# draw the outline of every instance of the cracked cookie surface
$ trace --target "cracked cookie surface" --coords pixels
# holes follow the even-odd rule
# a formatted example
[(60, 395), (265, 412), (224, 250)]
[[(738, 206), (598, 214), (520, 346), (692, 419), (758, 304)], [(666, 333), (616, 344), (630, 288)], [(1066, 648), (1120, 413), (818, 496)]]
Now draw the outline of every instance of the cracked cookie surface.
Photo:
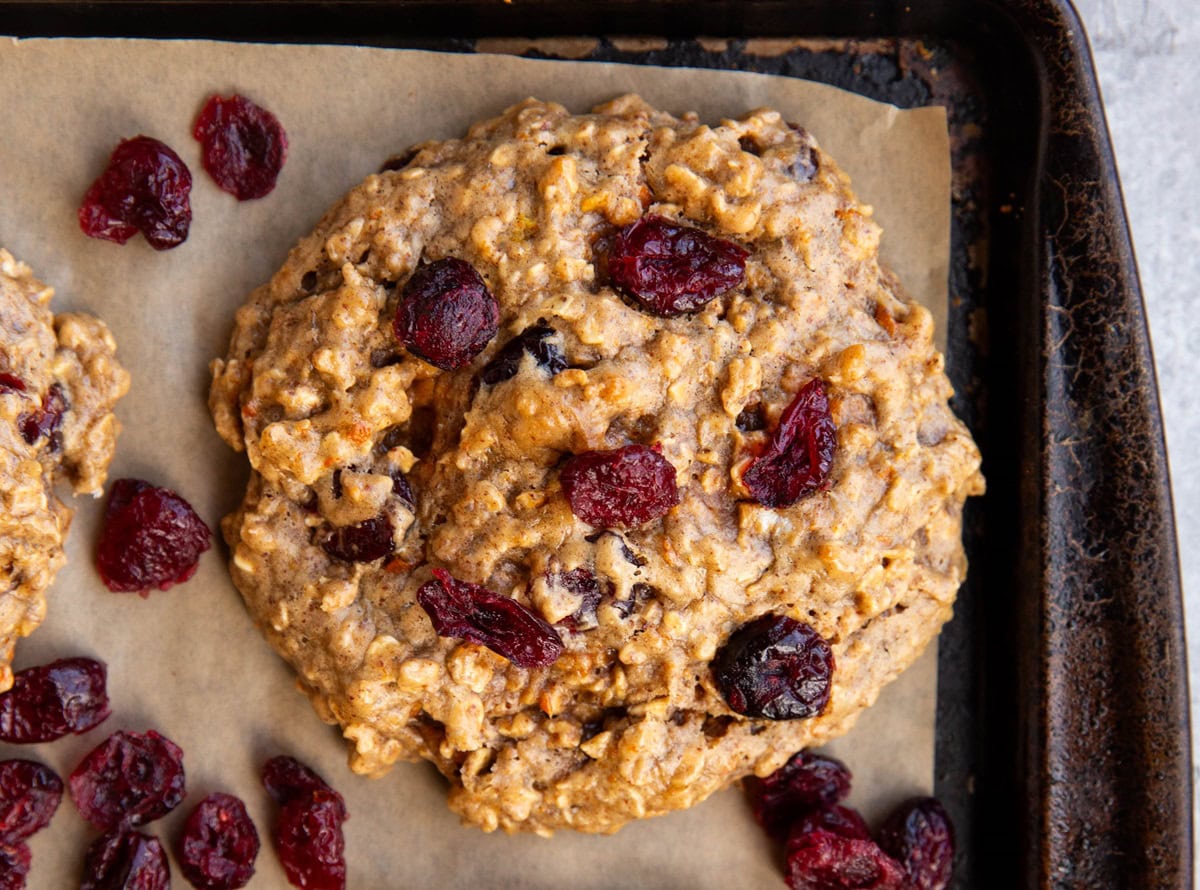
[(73, 513), (55, 494), (55, 480), (66, 477), (77, 494), (100, 495), (120, 426), (112, 412), (116, 401), (128, 390), (129, 376), (115, 359), (115, 342), (105, 323), (91, 316), (77, 313), (53, 314), (49, 306), (54, 290), (33, 277), (30, 268), (0, 248), (0, 691), (12, 685), (11, 661), (17, 639), (28, 635), (41, 623), (46, 611), (45, 592), (66, 560), (62, 545)]
[[(483, 829), (613, 831), (629, 820), (692, 805), (740, 776), (771, 773), (794, 752), (842, 734), (885, 684), (918, 656), (948, 617), (966, 568), (960, 539), (962, 502), (982, 490), (978, 449), (947, 405), (951, 392), (927, 311), (906, 298), (877, 258), (879, 231), (844, 175), (808, 134), (768, 109), (711, 127), (625, 96), (582, 116), (530, 99), (454, 140), (420, 145), (404, 166), (367, 177), (291, 251), (285, 266), (239, 310), (228, 355), (214, 362), (210, 406), (222, 437), (251, 460), (252, 476), (241, 508), (223, 522), (234, 580), (270, 643), (295, 667), (320, 716), (343, 727), (356, 771), (379, 775), (398, 760), (429, 759), (448, 777), (452, 809)], [(728, 708), (710, 664), (732, 632), (769, 612), (804, 621), (831, 644), (836, 663), (829, 704), (819, 716), (788, 720), (750, 719)], [(729, 241), (746, 251), (744, 280), (690, 314), (659, 318), (612, 288), (603, 260), (617, 231), (651, 214)], [(466, 367), (445, 372), (408, 352), (392, 332), (398, 301), (418, 266), (447, 258), (469, 262), (499, 303), (499, 332)], [(655, 447), (675, 469), (679, 502), (660, 517), (631, 528), (598, 529), (574, 515), (559, 481), (563, 464), (574, 455), (635, 445)], [(824, 381), (838, 445), (826, 487), (788, 507), (770, 508), (752, 501), (740, 477), (798, 392), (815, 378)], [(556, 630), (563, 650), (549, 666), (521, 667), (481, 644), (438, 635), (416, 595), (437, 570), (512, 598)]]

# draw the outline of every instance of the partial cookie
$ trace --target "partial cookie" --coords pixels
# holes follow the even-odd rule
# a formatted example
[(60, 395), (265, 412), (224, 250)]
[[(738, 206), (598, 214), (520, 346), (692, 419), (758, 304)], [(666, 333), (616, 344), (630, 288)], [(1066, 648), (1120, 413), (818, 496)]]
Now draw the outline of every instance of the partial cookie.
[(53, 314), (48, 306), (54, 291), (33, 277), (29, 268), (0, 248), (0, 691), (12, 686), (11, 662), (16, 640), (31, 633), (43, 620), (46, 607), (45, 592), (65, 560), (63, 541), (73, 513), (53, 491), (56, 480), (65, 475), (77, 493), (100, 495), (120, 427), (111, 409), (129, 387), (129, 374), (115, 361), (115, 341), (105, 324), (92, 316), (73, 313)]
[[(805, 132), (769, 110), (709, 127), (624, 97), (583, 116), (530, 99), (456, 140), (422, 145), (406, 166), (366, 178), (293, 249), (285, 266), (240, 309), (228, 356), (214, 362), (210, 405), (222, 437), (248, 455), (253, 471), (242, 507), (224, 521), (233, 578), (269, 641), (297, 670), (321, 717), (342, 724), (357, 772), (379, 775), (399, 759), (429, 758), (451, 782), (451, 807), (483, 829), (613, 831), (629, 820), (692, 805), (740, 776), (771, 773), (794, 751), (837, 736), (930, 641), (947, 618), (966, 567), (960, 539), (962, 502), (982, 490), (978, 449), (946, 404), (951, 394), (927, 310), (906, 299), (877, 259), (879, 232), (838, 167)], [(711, 665), (732, 634), (768, 613), (806, 623), (831, 645), (835, 663), (829, 704), (815, 717), (775, 720), (749, 717), (732, 709)], [(657, 216), (732, 243), (715, 251), (731, 263), (744, 251), (744, 278), (699, 307), (632, 297), (613, 288), (608, 267), (625, 226)], [(797, 396), (815, 380), (827, 395), (837, 444), (831, 470), (789, 507), (756, 504), (743, 476)], [(634, 445), (660, 453), (674, 470), (679, 501), (644, 488), (613, 529), (565, 496), (563, 477), (573, 455)], [(469, 642), (454, 621), (431, 622), (429, 583), (435, 574), (485, 587), (522, 607), (493, 610), (493, 626), (528, 612), (555, 636), (525, 650)], [(438, 275), (449, 275), (458, 295), (478, 290), (465, 268), (473, 269), (498, 304), (498, 333), (488, 340), (488, 313), (467, 301), (459, 317), (486, 346), (475, 357), (411, 335), (410, 307), (395, 325), (398, 304)], [(637, 522), (643, 500), (656, 518)]]

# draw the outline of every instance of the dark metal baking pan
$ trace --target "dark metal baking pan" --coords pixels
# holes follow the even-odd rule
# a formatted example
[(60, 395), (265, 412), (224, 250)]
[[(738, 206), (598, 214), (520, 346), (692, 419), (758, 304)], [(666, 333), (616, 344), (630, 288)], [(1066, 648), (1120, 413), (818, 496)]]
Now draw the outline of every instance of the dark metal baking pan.
[(968, 512), (967, 540), (972, 570), (940, 649), (936, 790), (960, 826), (956, 887), (1183, 888), (1192, 887), (1191, 768), (1181, 592), (1162, 427), (1139, 284), (1096, 82), (1082, 28), (1067, 0), (825, 0), (661, 0), (657, 2), (586, 0), (242, 0), (238, 2), (0, 2), (2, 31), (22, 36), (131, 36), (354, 43), (473, 51), (478, 47), (550, 56), (554, 47), (535, 38), (585, 37), (574, 56), (594, 60), (744, 69), (824, 81), (903, 106), (940, 103), (948, 109), (954, 156), (953, 256), (948, 350), (959, 410), (982, 445), (990, 492)]

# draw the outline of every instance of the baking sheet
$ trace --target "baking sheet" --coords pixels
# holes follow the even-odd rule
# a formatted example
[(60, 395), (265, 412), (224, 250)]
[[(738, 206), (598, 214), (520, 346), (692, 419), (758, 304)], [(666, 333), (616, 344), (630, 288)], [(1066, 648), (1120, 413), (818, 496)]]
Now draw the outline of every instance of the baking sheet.
[[(460, 135), (467, 125), (529, 95), (560, 101), (577, 112), (629, 90), (674, 113), (695, 109), (708, 122), (770, 104), (809, 129), (850, 175), (884, 227), (883, 258), (944, 326), (949, 243), (949, 153), (942, 109), (903, 111), (822, 85), (750, 74), (339, 47), (243, 45), (196, 41), (2, 40), (0, 46), (0, 242), (59, 290), (53, 307), (97, 312), (111, 325), (134, 384), (117, 411), (125, 425), (111, 477), (138, 476), (178, 489), (212, 526), (239, 501), (245, 477), (244, 459), (219, 442), (205, 408), (208, 360), (223, 353), (236, 306), (280, 265), (288, 249), (338, 197), (388, 157), (414, 142)], [(427, 765), (401, 764), (380, 781), (350, 774), (340, 733), (318, 721), (285, 665), (258, 636), (225, 572), (223, 547), (217, 545), (188, 584), (145, 598), (107, 593), (90, 566), (102, 502), (82, 501), (68, 545), (69, 563), (52, 588), (48, 621), (17, 649), (17, 668), (77, 653), (107, 660), (115, 714), (88, 735), (28, 749), (0, 745), (0, 757), (35, 756), (66, 775), (89, 749), (114, 730), (157, 728), (184, 748), (190, 795), (178, 811), (148, 828), (170, 846), (192, 804), (214, 789), (243, 797), (265, 840), (253, 887), (287, 887), (267, 838), (274, 813), (256, 778), (262, 761), (275, 753), (292, 753), (314, 766), (346, 796), (351, 816), (346, 829), (350, 887), (647, 887), (782, 886), (777, 864), (738, 791), (724, 791), (692, 810), (633, 825), (611, 838), (560, 833), (551, 840), (485, 834), (462, 827), (446, 808), (442, 779)], [(141, 132), (169, 143), (193, 169), (193, 226), (185, 245), (159, 254), (138, 238), (123, 247), (83, 237), (74, 216), (80, 198), (118, 141)], [(898, 798), (931, 789), (936, 662), (931, 651), (885, 692), (852, 733), (829, 747), (856, 771), (854, 803), (875, 818)], [(289, 132), (290, 155), (275, 193), (242, 205), (215, 187), (202, 170), (190, 125), (208, 94), (237, 91), (275, 111)], [(32, 889), (76, 886), (86, 846), (94, 836), (68, 801), (48, 829), (33, 839)]]

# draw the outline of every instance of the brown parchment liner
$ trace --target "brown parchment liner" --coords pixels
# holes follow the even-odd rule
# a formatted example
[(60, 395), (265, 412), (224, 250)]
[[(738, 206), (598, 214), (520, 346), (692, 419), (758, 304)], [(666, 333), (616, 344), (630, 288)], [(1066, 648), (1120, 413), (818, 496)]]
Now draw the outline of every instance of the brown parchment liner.
[[(944, 327), (949, 243), (949, 150), (942, 109), (903, 111), (822, 85), (756, 74), (341, 47), (248, 45), (198, 41), (0, 40), (0, 242), (57, 289), (54, 309), (93, 311), (109, 323), (134, 382), (117, 412), (124, 426), (110, 478), (140, 476), (182, 492), (212, 527), (241, 500), (246, 464), (217, 438), (205, 406), (209, 359), (224, 352), (234, 312), (252, 288), (266, 280), (327, 207), (389, 157), (416, 141), (452, 137), (528, 95), (560, 102), (577, 112), (631, 90), (675, 115), (692, 109), (709, 122), (767, 105), (806, 127), (847, 172), (884, 229), (883, 258)], [(205, 555), (192, 581), (148, 598), (106, 592), (91, 566), (102, 501), (74, 500), (78, 513), (68, 541), (69, 564), (51, 589), (48, 618), (38, 633), (17, 646), (17, 669), (79, 653), (107, 661), (114, 716), (89, 734), (31, 748), (0, 745), (0, 759), (34, 756), (67, 775), (86, 752), (115, 730), (157, 728), (184, 748), (189, 794), (180, 809), (146, 829), (172, 848), (190, 807), (214, 789), (243, 797), (264, 841), (252, 888), (287, 887), (269, 838), (275, 810), (257, 780), (260, 764), (275, 753), (293, 753), (317, 769), (346, 796), (351, 819), (345, 824), (350, 888), (680, 888), (783, 887), (779, 864), (736, 788), (718, 794), (694, 809), (631, 825), (611, 838), (561, 832), (549, 840), (464, 829), (445, 807), (443, 781), (427, 764), (401, 764), (380, 781), (352, 775), (338, 730), (320, 722), (294, 684), (292, 672), (258, 635), (227, 575), (222, 545)], [(193, 226), (184, 246), (156, 253), (139, 238), (123, 247), (83, 237), (75, 220), (78, 202), (118, 141), (141, 133), (164, 140), (193, 170)], [(932, 650), (886, 690), (849, 735), (828, 747), (856, 772), (853, 802), (874, 820), (900, 798), (932, 787), (936, 661)], [(237, 91), (274, 110), (287, 129), (291, 149), (277, 189), (265, 199), (240, 204), (216, 188), (201, 168), (191, 126), (206, 96)], [(30, 889), (49, 890), (78, 886), (85, 848), (96, 835), (67, 800), (48, 829), (34, 838)], [(175, 886), (187, 884), (173, 867)]]

